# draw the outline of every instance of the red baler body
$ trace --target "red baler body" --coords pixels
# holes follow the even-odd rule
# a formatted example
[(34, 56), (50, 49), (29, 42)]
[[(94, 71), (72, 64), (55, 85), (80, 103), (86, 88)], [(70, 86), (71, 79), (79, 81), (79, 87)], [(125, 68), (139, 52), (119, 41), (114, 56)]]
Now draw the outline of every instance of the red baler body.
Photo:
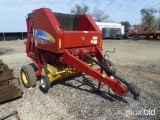
[(121, 96), (126, 96), (128, 91), (126, 87), (117, 79), (110, 75), (111, 74), (106, 73), (106, 76), (103, 75), (101, 70), (94, 69), (85, 62), (86, 61), (85, 54), (88, 53), (93, 57), (94, 57), (101, 63), (104, 58), (102, 52), (102, 37), (101, 39), (102, 34), (100, 30), (94, 21), (90, 16), (85, 14), (83, 15), (68, 15), (57, 13), (53, 13), (50, 9), (46, 8), (42, 8), (33, 11), (33, 13), (28, 14), (27, 23), (27, 35), (26, 52), (28, 57), (30, 57), (37, 67), (39, 69), (35, 72), (37, 76), (41, 75), (43, 66), (44, 66), (43, 59), (44, 59), (46, 63), (56, 64), (63, 65), (68, 65), (93, 77), (109, 86), (115, 93)]

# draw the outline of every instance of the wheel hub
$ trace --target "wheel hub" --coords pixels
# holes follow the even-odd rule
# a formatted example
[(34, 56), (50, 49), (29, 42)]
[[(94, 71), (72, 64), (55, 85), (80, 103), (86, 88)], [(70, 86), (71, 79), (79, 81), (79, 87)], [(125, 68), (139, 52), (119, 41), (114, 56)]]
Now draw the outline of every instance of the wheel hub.
[(40, 82), (42, 87), (45, 88), (46, 86), (45, 80), (43, 79), (42, 78)]
[(28, 85), (28, 81), (25, 73), (23, 71), (22, 73), (22, 79), (26, 85), (27, 83)]

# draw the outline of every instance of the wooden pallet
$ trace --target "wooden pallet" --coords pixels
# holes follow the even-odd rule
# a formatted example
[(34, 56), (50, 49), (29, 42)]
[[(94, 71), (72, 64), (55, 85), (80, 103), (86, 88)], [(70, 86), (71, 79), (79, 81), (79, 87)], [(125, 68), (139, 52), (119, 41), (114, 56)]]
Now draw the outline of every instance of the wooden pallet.
[(9, 69), (7, 65), (4, 64), (2, 60), (0, 60), (0, 103), (4, 103), (4, 102), (12, 100), (18, 98), (22, 97), (22, 92), (20, 83), (18, 78), (15, 78), (13, 74), (13, 70)]
[(8, 81), (8, 84), (4, 84), (0, 86), (0, 103), (7, 101), (13, 100), (13, 99), (22, 97), (22, 91), (20, 86), (19, 81), (18, 79), (12, 79)]

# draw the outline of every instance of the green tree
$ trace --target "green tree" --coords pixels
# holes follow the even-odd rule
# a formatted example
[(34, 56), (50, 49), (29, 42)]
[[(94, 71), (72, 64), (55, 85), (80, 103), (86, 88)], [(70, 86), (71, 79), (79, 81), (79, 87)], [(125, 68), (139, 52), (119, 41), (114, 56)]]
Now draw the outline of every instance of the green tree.
[(154, 25), (156, 20), (155, 21), (155, 17), (154, 14), (158, 11), (156, 9), (152, 8), (144, 9), (146, 8), (142, 9), (141, 8), (141, 12), (140, 10), (142, 16), (141, 21), (142, 19), (142, 25), (149, 27), (150, 27)]
[(125, 30), (126, 30), (130, 27), (131, 27), (130, 23), (127, 21), (124, 21), (120, 22), (120, 23), (125, 26)]
[(89, 9), (89, 7), (87, 6), (81, 6), (78, 4), (76, 4), (71, 10), (71, 14), (77, 15), (80, 14), (84, 14), (88, 13)]
[(95, 21), (100, 22), (106, 21), (109, 17), (109, 16), (104, 13), (105, 12), (99, 9), (97, 9), (93, 11), (92, 16)]

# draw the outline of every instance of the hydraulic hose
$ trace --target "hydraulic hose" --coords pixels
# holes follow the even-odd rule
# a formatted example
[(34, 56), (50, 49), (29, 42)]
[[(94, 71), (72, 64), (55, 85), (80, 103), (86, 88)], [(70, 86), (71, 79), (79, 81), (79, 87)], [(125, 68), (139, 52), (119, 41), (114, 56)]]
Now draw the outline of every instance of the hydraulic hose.
[(106, 73), (113, 76), (119, 80), (120, 81), (127, 86), (128, 89), (131, 93), (132, 95), (133, 93), (134, 99), (136, 99), (140, 96), (140, 92), (136, 86), (132, 84), (127, 82), (127, 81), (123, 79), (119, 76), (110, 70), (106, 65), (107, 64), (101, 63), (92, 58), (92, 56), (88, 53), (86, 53), (85, 56), (87, 59), (90, 59), (98, 65), (103, 69), (104, 69)]

